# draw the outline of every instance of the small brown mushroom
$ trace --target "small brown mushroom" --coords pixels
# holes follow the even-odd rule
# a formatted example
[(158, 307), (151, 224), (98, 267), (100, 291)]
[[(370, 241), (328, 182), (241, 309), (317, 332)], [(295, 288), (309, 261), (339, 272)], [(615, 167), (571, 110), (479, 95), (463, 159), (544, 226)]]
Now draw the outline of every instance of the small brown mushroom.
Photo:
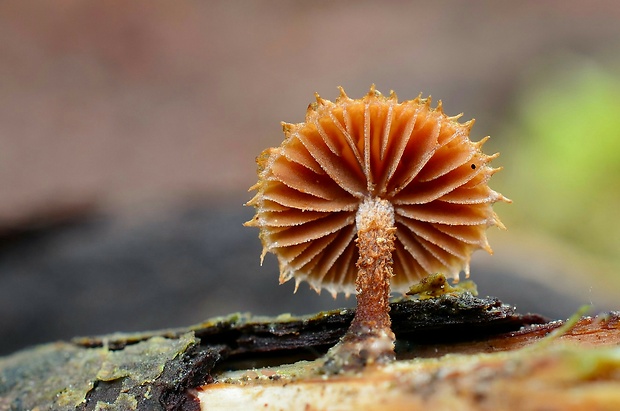
[(385, 361), (393, 357), (394, 336), (390, 328), (389, 299), (391, 290), (404, 292), (414, 283), (432, 273), (444, 273), (457, 280), (462, 270), (469, 277), (470, 253), (481, 248), (491, 253), (486, 234), (488, 226), (503, 226), (492, 209), (492, 203), (509, 200), (488, 187), (487, 180), (499, 169), (488, 166), (497, 155), (483, 155), (481, 147), (488, 137), (476, 143), (468, 139), (473, 120), (462, 124), (443, 113), (441, 103), (433, 110), (430, 98), (417, 98), (399, 103), (394, 91), (386, 98), (372, 86), (369, 93), (361, 99), (350, 99), (340, 87), (340, 95), (334, 103), (316, 96), (316, 102), (308, 107), (305, 122), (297, 124), (283, 123), (285, 139), (280, 147), (267, 149), (257, 158), (259, 182), (250, 189), (258, 192), (248, 204), (256, 207), (256, 216), (245, 225), (259, 227), (265, 254), (270, 251), (278, 257), (280, 268), (280, 284), (295, 278), (297, 287), (302, 280), (319, 292), (323, 287), (334, 295), (339, 292), (358, 294), (356, 315), (346, 336), (332, 351), (331, 358), (338, 358), (342, 366)]

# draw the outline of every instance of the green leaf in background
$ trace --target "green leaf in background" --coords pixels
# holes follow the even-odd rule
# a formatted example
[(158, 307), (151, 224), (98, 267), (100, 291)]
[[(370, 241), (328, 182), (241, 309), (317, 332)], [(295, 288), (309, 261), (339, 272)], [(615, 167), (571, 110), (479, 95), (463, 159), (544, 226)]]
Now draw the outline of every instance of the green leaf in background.
[(509, 219), (523, 227), (549, 232), (604, 258), (620, 261), (620, 128), (620, 73), (581, 61), (570, 60), (556, 62), (524, 90), (518, 101), (516, 127), (505, 133), (505, 142), (510, 146), (503, 149), (502, 157), (506, 166), (505, 187), (499, 188), (515, 201), (512, 207), (506, 207)]

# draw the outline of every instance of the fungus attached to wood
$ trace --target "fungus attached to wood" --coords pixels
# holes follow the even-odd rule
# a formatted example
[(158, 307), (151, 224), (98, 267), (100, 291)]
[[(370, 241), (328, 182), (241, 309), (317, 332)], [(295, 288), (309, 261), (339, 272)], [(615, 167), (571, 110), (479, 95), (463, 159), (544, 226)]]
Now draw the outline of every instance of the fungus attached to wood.
[(327, 357), (344, 368), (368, 363), (389, 361), (393, 357), (394, 337), (390, 327), (389, 300), (391, 290), (405, 292), (412, 284), (433, 273), (444, 273), (457, 281), (461, 270), (469, 277), (470, 254), (478, 248), (491, 252), (485, 230), (492, 225), (503, 227), (492, 208), (493, 202), (510, 201), (487, 186), (489, 177), (499, 169), (488, 166), (497, 155), (485, 155), (480, 149), (488, 137), (474, 143), (468, 137), (473, 121), (458, 123), (459, 116), (450, 117), (443, 113), (441, 102), (433, 109), (429, 97), (399, 102), (394, 91), (387, 98), (373, 88), (361, 99), (350, 99), (341, 88), (335, 103), (316, 96), (316, 102), (308, 107), (305, 122), (297, 124), (283, 123), (285, 139), (281, 146), (265, 150), (257, 159), (259, 182), (251, 188), (258, 192), (248, 204), (256, 207), (256, 216), (245, 225), (258, 227), (264, 248), (262, 257), (268, 252), (275, 253), (280, 263), (280, 284), (294, 278), (297, 286), (303, 280), (316, 290), (326, 289), (334, 295), (339, 292), (357, 295), (357, 310), (349, 331)]

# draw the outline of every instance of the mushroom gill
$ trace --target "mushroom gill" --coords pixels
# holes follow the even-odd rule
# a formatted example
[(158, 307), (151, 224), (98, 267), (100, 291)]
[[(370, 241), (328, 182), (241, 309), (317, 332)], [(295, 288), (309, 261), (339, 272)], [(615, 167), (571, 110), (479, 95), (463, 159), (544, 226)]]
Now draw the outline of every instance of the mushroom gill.
[[(493, 202), (510, 201), (487, 186), (489, 177), (499, 170), (488, 165), (497, 155), (486, 155), (480, 150), (487, 138), (474, 143), (468, 138), (473, 121), (458, 123), (459, 116), (450, 117), (443, 113), (441, 102), (433, 109), (429, 97), (399, 102), (394, 91), (386, 98), (372, 87), (362, 99), (350, 99), (341, 87), (335, 103), (316, 96), (316, 102), (308, 107), (305, 122), (297, 124), (282, 123), (285, 139), (281, 146), (265, 150), (257, 159), (259, 182), (251, 188), (258, 192), (248, 204), (256, 207), (256, 215), (246, 225), (259, 227), (264, 256), (269, 251), (277, 256), (280, 267), (280, 284), (294, 278), (297, 286), (304, 280), (319, 292), (323, 287), (334, 295), (339, 292), (357, 293), (359, 317), (371, 306), (362, 329), (389, 329), (388, 302), (390, 290), (405, 291), (414, 283), (430, 274), (440, 272), (457, 280), (462, 270), (468, 277), (471, 252), (481, 248), (491, 253), (486, 234), (488, 226), (503, 226), (492, 209)], [(382, 321), (374, 311), (385, 311)], [(367, 288), (381, 283), (378, 290)], [(369, 296), (377, 301), (362, 302)]]
[(281, 284), (295, 277), (297, 285), (305, 280), (317, 291), (323, 288), (334, 294), (338, 292), (354, 293), (359, 253), (354, 241), (356, 237), (355, 215), (365, 198), (382, 198), (392, 203), (396, 228), (391, 285), (394, 291), (406, 291), (410, 285), (432, 273), (440, 272), (458, 279), (461, 270), (468, 277), (470, 254), (478, 248), (491, 252), (486, 235), (487, 226), (503, 226), (490, 206), (507, 198), (489, 188), (486, 180), (499, 169), (489, 167), (489, 162), (498, 156), (482, 154), (481, 147), (487, 138), (472, 143), (468, 136), (474, 120), (462, 124), (457, 121), (460, 116), (449, 117), (443, 113), (441, 103), (433, 110), (430, 98), (398, 102), (395, 93), (386, 98), (373, 88), (363, 99), (351, 100), (342, 89), (335, 103), (316, 96), (317, 102), (309, 106), (304, 124), (283, 124), (285, 139), (280, 147), (267, 149), (259, 157), (259, 182), (251, 188), (259, 191), (248, 204), (256, 207), (256, 216), (246, 225), (259, 227), (265, 254), (270, 251), (279, 258)]

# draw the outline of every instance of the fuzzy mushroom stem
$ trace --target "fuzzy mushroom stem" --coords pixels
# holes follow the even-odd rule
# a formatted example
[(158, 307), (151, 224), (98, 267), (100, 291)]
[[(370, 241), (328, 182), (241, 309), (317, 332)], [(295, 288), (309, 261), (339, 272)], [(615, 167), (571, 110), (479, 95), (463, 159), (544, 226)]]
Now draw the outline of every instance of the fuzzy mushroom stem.
[(357, 300), (357, 310), (348, 334), (388, 335), (393, 339), (389, 314), (390, 279), (393, 275), (392, 266), (392, 252), (394, 248), (394, 212), (393, 207), (389, 201), (376, 198), (368, 198), (360, 205), (356, 218), (358, 237), (356, 241), (359, 252), (359, 258), (357, 264), (358, 272), (356, 280)]
[(368, 364), (389, 362), (394, 359), (394, 343), (395, 337), (391, 329), (391, 321), (389, 315), (390, 280), (393, 274), (392, 265), (392, 252), (394, 248), (395, 231), (394, 222), (394, 209), (389, 201), (378, 198), (367, 197), (359, 207), (356, 217), (357, 238), (356, 242), (359, 252), (359, 258), (357, 264), (358, 272), (356, 280), (357, 300), (357, 309), (353, 320), (347, 332), (340, 342), (328, 354), (324, 369), (331, 373), (360, 368)]

